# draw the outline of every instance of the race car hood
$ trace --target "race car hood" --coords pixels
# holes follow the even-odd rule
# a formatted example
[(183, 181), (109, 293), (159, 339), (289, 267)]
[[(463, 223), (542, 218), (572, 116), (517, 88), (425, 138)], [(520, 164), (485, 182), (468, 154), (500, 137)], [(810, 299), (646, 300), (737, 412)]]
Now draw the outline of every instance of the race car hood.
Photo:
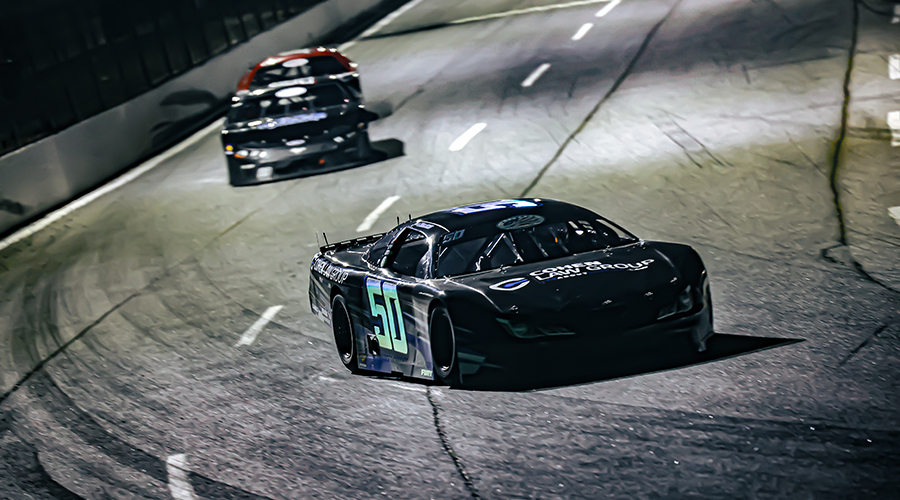
[(517, 266), (469, 276), (458, 280), (461, 285), (479, 290), (501, 314), (533, 314), (543, 312), (560, 312), (613, 307), (624, 304), (647, 303), (649, 307), (673, 300), (688, 285), (670, 259), (660, 250), (644, 244), (633, 244), (625, 247), (579, 254), (564, 258)]
[(312, 134), (317, 135), (324, 131), (340, 126), (352, 127), (362, 121), (369, 121), (367, 112), (355, 106), (342, 105), (329, 107), (307, 112), (262, 119), (255, 119), (243, 122), (227, 122), (225, 128), (225, 134), (235, 137), (239, 134), (243, 141), (254, 140), (287, 134), (300, 135)]

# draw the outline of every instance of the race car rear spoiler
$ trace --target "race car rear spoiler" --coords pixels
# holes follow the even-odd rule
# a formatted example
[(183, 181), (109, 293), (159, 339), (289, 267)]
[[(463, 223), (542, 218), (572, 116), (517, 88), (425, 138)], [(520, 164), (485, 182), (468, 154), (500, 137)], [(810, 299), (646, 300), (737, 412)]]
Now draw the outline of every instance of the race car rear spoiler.
[(378, 233), (353, 239), (341, 241), (340, 242), (328, 244), (327, 239), (324, 232), (322, 237), (325, 237), (326, 244), (319, 247), (320, 252), (324, 253), (330, 251), (337, 251), (356, 246), (359, 246), (375, 242), (382, 237), (386, 233)]

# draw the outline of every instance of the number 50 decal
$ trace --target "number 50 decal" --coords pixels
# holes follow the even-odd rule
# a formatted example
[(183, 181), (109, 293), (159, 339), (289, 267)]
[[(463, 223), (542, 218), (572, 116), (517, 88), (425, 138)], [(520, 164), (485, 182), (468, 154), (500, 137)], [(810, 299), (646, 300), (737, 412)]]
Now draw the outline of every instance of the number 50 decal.
[[(384, 282), (371, 278), (367, 278), (366, 285), (371, 314), (373, 318), (373, 329), (380, 347), (392, 350), (401, 354), (408, 354), (408, 349), (404, 325), (403, 316), (397, 291), (396, 283)], [(375, 299), (380, 296), (384, 302), (384, 306)], [(376, 318), (381, 318), (381, 329), (377, 323)]]

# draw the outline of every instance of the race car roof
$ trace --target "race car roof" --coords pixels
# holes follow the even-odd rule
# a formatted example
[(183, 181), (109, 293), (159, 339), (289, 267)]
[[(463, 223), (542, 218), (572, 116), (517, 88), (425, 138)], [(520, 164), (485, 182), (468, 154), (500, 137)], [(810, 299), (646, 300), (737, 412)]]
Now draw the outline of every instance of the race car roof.
[(256, 65), (254, 69), (280, 64), (290, 60), (305, 58), (310, 58), (324, 56), (329, 56), (334, 57), (350, 71), (349, 62), (344, 55), (333, 49), (328, 49), (324, 47), (320, 47), (313, 49), (301, 49), (280, 53), (276, 56), (268, 57)]
[(451, 232), (473, 226), (485, 224), (495, 224), (503, 220), (516, 215), (540, 215), (549, 219), (597, 217), (597, 215), (587, 209), (568, 203), (549, 199), (535, 198), (520, 198), (496, 200), (456, 207), (432, 213), (418, 218), (418, 220), (438, 225)]

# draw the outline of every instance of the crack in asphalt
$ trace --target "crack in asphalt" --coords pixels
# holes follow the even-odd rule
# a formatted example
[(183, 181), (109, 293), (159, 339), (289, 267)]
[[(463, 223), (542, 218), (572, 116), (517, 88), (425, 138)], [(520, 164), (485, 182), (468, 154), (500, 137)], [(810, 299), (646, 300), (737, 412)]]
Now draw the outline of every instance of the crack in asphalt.
[(840, 196), (840, 188), (838, 180), (838, 175), (841, 154), (848, 130), (850, 95), (850, 85), (857, 48), (859, 29), (859, 0), (854, 0), (852, 26), (851, 42), (848, 52), (848, 61), (842, 86), (843, 100), (841, 107), (841, 116), (840, 131), (834, 147), (829, 178), (829, 183), (832, 193), (839, 229), (839, 244), (822, 250), (821, 255), (825, 260), (834, 263), (840, 263), (826, 253), (830, 250), (842, 246), (846, 247), (850, 256), (852, 267), (865, 279), (880, 286), (885, 289), (896, 294), (900, 294), (899, 290), (871, 275), (855, 258), (849, 250), (849, 246), (845, 216)]
[(599, 110), (621, 86), (627, 78), (632, 72), (651, 41), (659, 29), (672, 14), (680, 4), (682, 0), (676, 0), (672, 7), (661, 20), (656, 23), (648, 32), (632, 59), (610, 88), (586, 116), (578, 127), (569, 135), (550, 160), (543, 166), (535, 177), (521, 193), (519, 197), (525, 197), (540, 181), (552, 165), (557, 161), (568, 146), (593, 118)]
[(838, 364), (838, 366), (843, 366), (854, 356), (874, 339), (880, 337), (880, 334), (886, 330), (891, 324), (887, 323), (882, 325), (877, 329), (870, 335), (865, 339), (855, 348), (842, 360)]
[(471, 478), (467, 472), (459, 456), (455, 453), (450, 444), (446, 434), (441, 425), (439, 413), (439, 406), (435, 401), (433, 397), (431, 387), (426, 387), (426, 396), (432, 408), (435, 428), (441, 443), (443, 449), (452, 460), (457, 471), (463, 481), (465, 486), (472, 498), (477, 499), (481, 498)]

